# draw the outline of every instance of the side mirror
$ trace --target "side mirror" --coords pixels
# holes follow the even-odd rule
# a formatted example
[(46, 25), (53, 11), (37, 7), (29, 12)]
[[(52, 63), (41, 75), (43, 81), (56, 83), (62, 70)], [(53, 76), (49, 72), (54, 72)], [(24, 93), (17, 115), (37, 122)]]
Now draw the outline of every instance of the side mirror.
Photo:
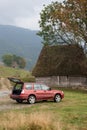
[(50, 86), (49, 89), (50, 90), (51, 90)]

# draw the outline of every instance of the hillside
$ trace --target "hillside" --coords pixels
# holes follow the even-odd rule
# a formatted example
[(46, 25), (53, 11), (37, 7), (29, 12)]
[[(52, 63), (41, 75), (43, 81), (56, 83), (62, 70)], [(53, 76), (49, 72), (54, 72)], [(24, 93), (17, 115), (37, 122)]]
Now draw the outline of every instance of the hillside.
[(26, 68), (28, 69), (32, 69), (37, 60), (37, 59), (42, 47), (41, 40), (41, 38), (36, 35), (37, 31), (33, 31), (26, 29), (13, 26), (4, 25), (0, 25), (0, 60), (2, 57), (2, 55), (9, 53), (19, 55), (17, 56), (21, 56), (25, 58), (27, 62), (27, 64)]
[(10, 67), (0, 66), (0, 78), (4, 77), (2, 78), (13, 77), (18, 77), (22, 78), (26, 76), (26, 75), (31, 76), (30, 72), (26, 70), (13, 68)]
[(30, 72), (26, 70), (20, 69), (16, 69), (8, 67), (0, 66), (0, 89), (4, 89), (12, 87), (11, 86), (11, 85), (9, 81), (8, 79), (7, 81), (7, 77), (14, 77), (22, 80), (23, 81), (27, 81), (31, 82), (35, 81), (34, 75), (33, 77)]

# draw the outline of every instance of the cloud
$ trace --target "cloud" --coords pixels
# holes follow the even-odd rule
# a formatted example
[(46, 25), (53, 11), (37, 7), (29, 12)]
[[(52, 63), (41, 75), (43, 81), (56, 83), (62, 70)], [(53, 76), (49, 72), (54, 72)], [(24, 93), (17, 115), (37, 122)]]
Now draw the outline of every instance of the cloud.
[(38, 30), (39, 28), (38, 22), (40, 20), (36, 18), (38, 17), (35, 17), (31, 18), (33, 17), (29, 18), (25, 18), (21, 17), (23, 18), (16, 18), (15, 21), (15, 25), (21, 27), (28, 28), (32, 30)]
[[(0, 24), (11, 25), (13, 25), (22, 27), (32, 29), (39, 29), (38, 21), (39, 19), (39, 15), (42, 9), (44, 4), (47, 5), (51, 3), (53, 1), (57, 1), (55, 0), (31, 0), (33, 1), (29, 0), (0, 0)], [(59, 0), (62, 1), (64, 0)]]

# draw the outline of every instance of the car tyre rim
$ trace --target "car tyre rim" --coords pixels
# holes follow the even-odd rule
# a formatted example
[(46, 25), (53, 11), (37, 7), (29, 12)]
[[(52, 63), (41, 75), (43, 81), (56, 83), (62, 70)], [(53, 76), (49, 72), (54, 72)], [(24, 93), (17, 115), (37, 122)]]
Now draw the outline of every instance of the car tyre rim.
[(61, 97), (58, 93), (55, 97), (55, 102), (60, 102), (61, 101)]
[(30, 104), (34, 104), (35, 102), (35, 96), (30, 96), (28, 100), (28, 101)]

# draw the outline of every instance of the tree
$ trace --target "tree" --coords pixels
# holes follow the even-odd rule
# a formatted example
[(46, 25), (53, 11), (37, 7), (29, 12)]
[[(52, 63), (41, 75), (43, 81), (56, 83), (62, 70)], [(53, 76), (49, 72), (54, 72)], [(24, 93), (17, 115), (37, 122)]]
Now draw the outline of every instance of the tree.
[(64, 18), (65, 16), (65, 20), (64, 21), (62, 17), (61, 20), (61, 22), (64, 22), (65, 26), (65, 28), (67, 31), (72, 33), (74, 41), (78, 44), (78, 43), (82, 44), (80, 43), (84, 43), (84, 48), (86, 51), (87, 37), (87, 1), (85, 0), (66, 0), (68, 1), (64, 2), (65, 6), (63, 11), (62, 13)]
[(53, 2), (47, 6), (44, 6), (44, 8), (40, 14), (40, 19), (39, 23), (41, 30), (37, 34), (43, 38), (43, 44), (46, 45), (52, 45), (61, 43), (72, 44), (83, 44), (85, 49), (86, 49), (87, 39), (87, 1), (85, 0), (68, 0), (61, 3), (57, 2)]
[(15, 67), (24, 68), (26, 66), (26, 62), (25, 59), (19, 56), (8, 54), (7, 54), (3, 56), (2, 59), (5, 64), (6, 65), (10, 67), (14, 67), (15, 69)]
[(17, 62), (19, 66), (19, 68), (24, 68), (26, 66), (26, 62), (24, 58), (20, 57), (17, 57)]
[(2, 57), (3, 61), (6, 65), (11, 67), (13, 60), (13, 56), (9, 54), (7, 55), (5, 55)]

